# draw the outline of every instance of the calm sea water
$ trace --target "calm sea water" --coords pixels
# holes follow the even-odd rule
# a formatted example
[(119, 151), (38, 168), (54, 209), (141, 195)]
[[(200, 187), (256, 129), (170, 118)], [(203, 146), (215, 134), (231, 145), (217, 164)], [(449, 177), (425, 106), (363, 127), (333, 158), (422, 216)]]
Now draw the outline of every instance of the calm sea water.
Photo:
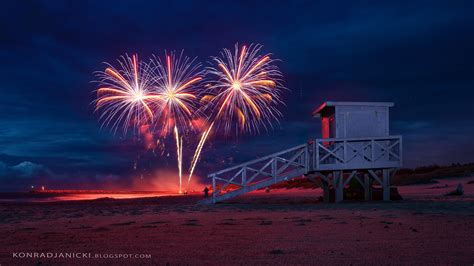
[(24, 192), (4, 193), (0, 193), (0, 202), (42, 202), (63, 201), (86, 200), (92, 200), (106, 198), (121, 199), (140, 198), (157, 197), (175, 195), (177, 193), (167, 192), (112, 192), (84, 192), (76, 193), (72, 192), (60, 193), (54, 193), (44, 192), (38, 193)]

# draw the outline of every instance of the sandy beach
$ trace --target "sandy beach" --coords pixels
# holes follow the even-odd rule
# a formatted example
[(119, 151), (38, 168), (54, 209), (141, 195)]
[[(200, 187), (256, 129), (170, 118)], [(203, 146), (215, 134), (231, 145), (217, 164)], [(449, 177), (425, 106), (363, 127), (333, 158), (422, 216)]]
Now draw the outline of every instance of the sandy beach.
[[(474, 259), (474, 184), (467, 184), (474, 178), (440, 179), (439, 183), (398, 187), (405, 200), (389, 202), (345, 202), (341, 204), (324, 204), (316, 200), (321, 193), (319, 189), (272, 190), (269, 194), (262, 191), (255, 192), (225, 204), (209, 205), (196, 204), (201, 195), (129, 199), (107, 199), (34, 203), (28, 202), (5, 202), (0, 204), (1, 265), (37, 264), (46, 265), (78, 265), (82, 264), (133, 265), (165, 264), (176, 265), (200, 265), (204, 264), (235, 265), (261, 264), (265, 265), (314, 264), (371, 265), (386, 264), (437, 264), (472, 265)], [(86, 253), (93, 257), (69, 258), (19, 258), (29, 252), (41, 254), (54, 253)], [(444, 196), (446, 192), (453, 190), (459, 182), (464, 185), (465, 196)], [(104, 258), (121, 254), (132, 254), (126, 258)]]

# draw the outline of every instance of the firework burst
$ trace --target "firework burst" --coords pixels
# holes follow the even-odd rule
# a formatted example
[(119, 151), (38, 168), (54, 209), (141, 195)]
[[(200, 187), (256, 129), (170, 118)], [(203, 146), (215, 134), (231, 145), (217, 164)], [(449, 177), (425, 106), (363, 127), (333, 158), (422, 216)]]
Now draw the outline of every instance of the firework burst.
[(208, 72), (214, 77), (207, 89), (207, 94), (202, 97), (201, 101), (204, 105), (203, 109), (212, 113), (211, 117), (212, 121), (207, 129), (203, 133), (194, 154), (191, 164), (188, 185), (190, 181), (204, 145), (214, 127), (223, 129), (224, 134), (234, 133), (258, 133), (261, 127), (267, 129), (273, 126), (273, 122), (277, 122), (281, 114), (277, 108), (278, 104), (282, 103), (280, 96), (283, 87), (280, 81), (281, 73), (275, 65), (269, 54), (260, 55), (261, 45), (242, 46), (240, 50), (237, 43), (233, 54), (228, 48), (222, 52), (222, 58), (214, 57), (213, 61), (218, 66), (209, 68)]
[(203, 72), (199, 70), (201, 66), (198, 62), (195, 65), (195, 60), (184, 56), (182, 52), (178, 57), (173, 53), (169, 54), (165, 53), (165, 58), (164, 62), (158, 57), (154, 56), (151, 62), (153, 68), (154, 76), (153, 92), (159, 96), (155, 112), (157, 116), (155, 122), (155, 128), (165, 136), (169, 134), (177, 127), (180, 132), (192, 130), (192, 119), (196, 116), (199, 102), (197, 100), (199, 93), (199, 89), (198, 85), (203, 78)]
[(149, 65), (139, 61), (137, 55), (132, 55), (132, 58), (127, 55), (121, 57), (117, 61), (120, 66), (118, 69), (107, 63), (107, 67), (104, 71), (96, 72), (100, 85), (97, 91), (97, 98), (94, 102), (96, 106), (96, 111), (103, 111), (98, 119), (102, 121), (102, 126), (111, 127), (114, 135), (120, 127), (125, 134), (130, 126), (138, 130), (139, 126), (151, 122), (154, 118), (152, 103), (158, 98), (158, 95), (152, 93), (152, 84), (153, 78), (151, 69)]
[(211, 110), (212, 116), (217, 128), (222, 128), (225, 134), (233, 132), (237, 134), (242, 133), (258, 133), (262, 127), (268, 130), (269, 127), (273, 127), (273, 123), (278, 121), (281, 116), (277, 106), (283, 102), (280, 99), (281, 90), (283, 87), (280, 82), (281, 73), (274, 64), (274, 60), (270, 59), (270, 54), (260, 55), (261, 45), (242, 46), (240, 50), (237, 43), (233, 54), (230, 49), (225, 49), (222, 53), (222, 58), (214, 57), (213, 60), (216, 66), (208, 69), (209, 73), (214, 77), (214, 82), (212, 82), (207, 90), (209, 93), (201, 98), (204, 105)]

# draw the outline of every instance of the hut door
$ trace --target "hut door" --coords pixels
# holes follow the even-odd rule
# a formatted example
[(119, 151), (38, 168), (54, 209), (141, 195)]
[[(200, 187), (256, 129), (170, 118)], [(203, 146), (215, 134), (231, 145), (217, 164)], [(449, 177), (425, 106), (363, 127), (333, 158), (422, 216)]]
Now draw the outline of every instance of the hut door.
[(335, 122), (334, 115), (327, 117), (322, 117), (322, 138), (335, 138)]
[(329, 117), (329, 138), (335, 138), (335, 120), (334, 115), (333, 115)]

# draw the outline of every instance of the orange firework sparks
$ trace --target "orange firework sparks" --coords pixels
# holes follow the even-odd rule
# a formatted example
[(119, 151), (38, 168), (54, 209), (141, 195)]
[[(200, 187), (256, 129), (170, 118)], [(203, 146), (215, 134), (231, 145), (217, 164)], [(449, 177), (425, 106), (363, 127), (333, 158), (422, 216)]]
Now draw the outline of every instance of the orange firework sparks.
[(151, 101), (158, 96), (151, 92), (152, 73), (149, 65), (138, 61), (137, 55), (132, 55), (132, 58), (127, 55), (121, 57), (118, 61), (120, 69), (115, 68), (108, 63), (105, 71), (96, 73), (99, 79), (100, 87), (97, 91), (97, 98), (94, 102), (96, 106), (96, 110), (101, 110), (100, 120), (103, 126), (110, 126), (115, 134), (119, 127), (123, 128), (125, 134), (130, 126), (137, 128), (141, 125), (154, 119), (154, 116), (151, 105)]

